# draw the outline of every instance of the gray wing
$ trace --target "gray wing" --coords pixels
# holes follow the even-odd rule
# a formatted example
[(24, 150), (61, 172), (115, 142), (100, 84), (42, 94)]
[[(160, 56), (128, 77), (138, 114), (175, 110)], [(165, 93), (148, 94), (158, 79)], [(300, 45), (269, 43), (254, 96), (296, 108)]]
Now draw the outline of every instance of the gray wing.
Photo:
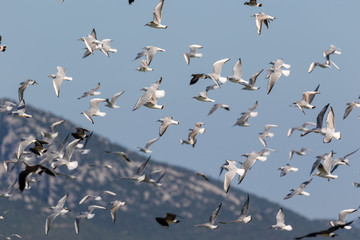
[(50, 130), (52, 132), (54, 132), (55, 128), (56, 127), (64, 122), (66, 120), (61, 120), (56, 122), (52, 124), (51, 123)]
[(317, 168), (320, 164), (323, 158), (321, 157), (323, 156), (318, 156), (316, 161), (314, 163), (311, 170), (310, 175), (311, 175), (314, 170), (317, 169)]
[(146, 148), (150, 148), (151, 145), (159, 139), (160, 138), (155, 138), (153, 139), (148, 142), (147, 143), (145, 147)]
[(141, 175), (141, 174), (145, 168), (150, 159), (151, 156), (149, 156), (147, 160), (139, 167), (137, 171), (137, 175)]
[(297, 189), (293, 189), (289, 190), (292, 191), (284, 197), (284, 200), (287, 199), (293, 198), (292, 197), (300, 192), (298, 187)]
[(60, 211), (57, 211), (53, 213), (48, 216), (46, 220), (45, 227), (45, 234), (48, 234), (50, 227), (50, 226), (53, 221), (60, 213)]
[(250, 81), (250, 85), (253, 85), (251, 86), (255, 85), (257, 78), (263, 71), (263, 69), (260, 70), (260, 71), (251, 76)]
[(164, 1), (165, 0), (160, 0), (160, 1), (155, 8), (153, 14), (153, 19), (154, 23), (160, 24), (161, 22), (161, 17), (162, 9)]
[(57, 208), (63, 208), (64, 205), (67, 199), (68, 195), (68, 193), (66, 193), (66, 195), (60, 199), (55, 207), (55, 208), (59, 209)]
[(222, 205), (222, 203), (220, 203), (220, 204), (217, 208), (216, 210), (215, 208), (215, 210), (210, 217), (210, 223), (213, 225), (219, 212)]
[(115, 94), (114, 95), (111, 99), (111, 103), (114, 104), (115, 104), (117, 100), (124, 92), (125, 91), (121, 91)]
[(161, 136), (164, 134), (167, 129), (171, 124), (171, 122), (169, 121), (164, 121), (161, 125), (160, 127), (159, 134)]
[(139, 108), (145, 104), (146, 103), (150, 101), (155, 93), (155, 91), (149, 88), (139, 99), (136, 104), (132, 110), (133, 111)]
[[(311, 104), (316, 94), (310, 94), (308, 98), (309, 105), (310, 104)], [(319, 84), (314, 91), (314, 92), (318, 92), (318, 90), (320, 86), (320, 84)]]
[(18, 149), (16, 156), (17, 159), (20, 159), (20, 157), (22, 154), (25, 148), (31, 144), (32, 143), (36, 141), (36, 138), (32, 136), (29, 136), (29, 137), (20, 143)]
[(330, 104), (328, 103), (320, 112), (317, 117), (317, 123), (316, 128), (322, 129), (320, 128), (322, 128), (324, 115), (328, 108)]
[(221, 104), (214, 104), (214, 105), (210, 110), (208, 114), (208, 116), (212, 114), (214, 112), (219, 108), (220, 108)]
[(267, 94), (269, 94), (274, 86), (276, 82), (280, 77), (281, 75), (281, 70), (277, 68), (276, 67), (272, 73), (271, 73), (269, 78), (268, 85)]
[(65, 149), (65, 153), (63, 157), (64, 160), (69, 161), (70, 161), (71, 158), (73, 153), (76, 146), (81, 140), (82, 139), (76, 139), (74, 140), (68, 144), (66, 148)]
[(247, 199), (241, 211), (241, 215), (246, 216), (248, 212), (249, 204), (249, 194), (247, 194)]

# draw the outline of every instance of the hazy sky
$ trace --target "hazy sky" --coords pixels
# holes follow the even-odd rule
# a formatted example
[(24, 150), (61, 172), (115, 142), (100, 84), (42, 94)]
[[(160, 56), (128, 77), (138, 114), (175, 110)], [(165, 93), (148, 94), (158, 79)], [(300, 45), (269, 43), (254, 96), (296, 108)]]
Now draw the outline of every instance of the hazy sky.
[[(158, 1), (136, 0), (130, 7), (126, 0), (106, 0), (102, 1), (82, 0), (66, 0), (62, 3), (58, 0), (16, 1), (4, 0), (2, 4), (2, 12), (0, 16), (2, 43), (7, 45), (7, 51), (0, 54), (1, 78), (0, 96), (18, 100), (17, 90), (20, 83), (28, 78), (36, 80), (39, 84), (26, 89), (24, 96), (26, 103), (60, 116), (126, 147), (130, 150), (137, 151), (136, 146), (143, 146), (151, 139), (157, 137), (160, 124), (155, 121), (168, 115), (181, 122), (179, 126), (171, 126), (161, 139), (152, 146), (152, 159), (200, 171), (217, 178), (220, 167), (226, 159), (245, 160), (240, 154), (263, 149), (258, 137), (266, 124), (276, 124), (280, 127), (272, 130), (275, 138), (267, 139), (268, 147), (275, 149), (266, 162), (257, 162), (239, 187), (245, 191), (268, 199), (310, 218), (336, 218), (339, 211), (348, 208), (357, 208), (360, 191), (352, 186), (352, 181), (360, 181), (360, 153), (353, 155), (350, 163), (351, 167), (343, 166), (337, 170), (338, 179), (330, 181), (316, 176), (307, 189), (311, 196), (296, 196), (288, 200), (281, 200), (288, 192), (310, 178), (309, 173), (316, 156), (333, 150), (337, 153), (334, 157), (341, 157), (359, 147), (359, 110), (355, 109), (346, 120), (342, 119), (347, 102), (355, 101), (359, 95), (358, 46), (360, 34), (355, 30), (360, 2), (355, 0), (343, 2), (328, 0), (309, 1), (263, 0), (263, 8), (245, 6), (240, 0), (218, 1), (183, 1), (165, 0), (161, 22), (169, 27), (165, 30), (155, 29), (143, 26), (152, 19), (152, 13)], [(239, 57), (243, 61), (243, 76), (245, 80), (261, 69), (270, 68), (269, 62), (282, 57), (291, 67), (290, 77), (281, 76), (270, 94), (266, 95), (267, 81), (263, 72), (259, 77), (257, 83), (261, 90), (251, 92), (241, 90), (242, 86), (229, 82), (217, 90), (209, 93), (209, 97), (230, 106), (229, 113), (221, 109), (210, 116), (206, 116), (214, 103), (199, 102), (191, 98), (206, 88), (213, 81), (201, 79), (196, 85), (188, 86), (192, 73), (210, 73), (214, 62), (224, 58), (232, 59), (224, 65), (222, 75), (226, 77), (232, 75), (232, 68)], [(288, 129), (308, 121), (316, 122), (316, 116), (327, 103), (331, 104), (335, 113), (336, 130), (342, 132), (342, 140), (324, 144), (321, 136), (313, 133), (301, 138), (297, 131), (290, 138), (286, 136)], [(77, 100), (83, 93), (95, 86), (99, 81), (102, 94), (98, 97), (108, 98), (118, 91), (126, 91), (118, 100), (119, 109), (109, 109), (101, 105), (100, 110), (107, 112), (106, 118), (94, 117), (95, 124), (91, 124), (80, 112), (89, 108), (89, 98)], [(139, 89), (152, 84), (162, 76), (163, 80), (160, 88), (166, 91), (166, 96), (157, 102), (166, 106), (162, 111), (143, 107), (133, 112), (133, 107), (142, 93)], [(99, 41), (106, 38), (113, 39), (112, 47), (119, 50), (108, 58), (100, 51), (82, 60), (85, 44), (77, 39), (91, 33), (92, 27), (96, 29)], [(322, 53), (331, 43), (342, 49), (342, 55), (331, 56), (333, 60), (342, 70), (317, 68), (310, 75), (307, 71), (311, 61), (324, 61)], [(135, 70), (140, 64), (140, 60), (132, 61), (147, 44), (163, 48), (167, 51), (156, 54), (150, 67), (155, 68), (153, 72), (142, 73)], [(314, 89), (320, 83), (320, 93), (312, 103), (317, 106), (314, 110), (306, 110), (306, 116), (289, 104), (302, 98), (302, 92)], [(68, 76), (73, 77), (73, 81), (62, 83), (59, 99), (55, 94), (49, 74), (56, 73), (56, 66), (66, 67)], [(196, 148), (180, 144), (180, 139), (186, 139), (190, 128), (198, 121), (205, 122), (206, 132), (198, 136)], [(238, 117), (252, 105), (258, 100), (257, 117), (249, 120), (251, 127), (232, 127)], [(264, 28), (259, 37), (252, 15), (261, 11), (277, 18), (270, 23), (269, 29)], [(183, 55), (191, 44), (201, 44), (203, 57), (199, 59), (191, 59), (190, 66), (186, 65)], [(307, 147), (315, 152), (304, 157), (294, 156), (293, 160), (288, 159), (289, 150)], [(288, 163), (300, 170), (280, 178), (278, 168)]]

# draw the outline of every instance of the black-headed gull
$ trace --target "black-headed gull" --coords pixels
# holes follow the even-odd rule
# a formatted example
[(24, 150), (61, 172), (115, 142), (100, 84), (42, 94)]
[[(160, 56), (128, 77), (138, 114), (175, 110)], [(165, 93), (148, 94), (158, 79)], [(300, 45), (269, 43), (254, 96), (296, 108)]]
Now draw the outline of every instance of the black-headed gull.
[[(348, 214), (350, 214), (355, 212), (359, 209), (347, 209), (340, 211), (339, 216), (337, 221), (330, 221), (330, 225), (334, 227), (335, 226), (343, 225), (347, 223), (346, 222), (345, 220)], [(348, 230), (352, 228), (350, 225), (345, 226), (344, 228)]]
[(79, 205), (80, 205), (86, 201), (90, 198), (95, 199), (93, 200), (98, 201), (102, 200), (102, 196), (105, 194), (112, 195), (112, 196), (116, 196), (116, 193), (115, 193), (111, 191), (106, 190), (101, 193), (102, 194), (96, 195), (86, 195), (79, 201)]
[(66, 206), (65, 208), (64, 205), (67, 199), (68, 195), (67, 192), (58, 202), (56, 206), (52, 207), (51, 206), (52, 212), (48, 217), (47, 217), (45, 225), (45, 234), (48, 234), (50, 227), (51, 224), (57, 216), (62, 215), (63, 215), (69, 212), (69, 210)]
[(232, 126), (236, 126), (236, 125), (240, 126), (244, 126), (247, 127), (251, 125), (247, 123), (249, 117), (255, 117), (259, 114), (256, 112), (254, 112), (258, 104), (258, 101), (256, 101), (256, 103), (252, 106), (245, 112), (243, 112), (241, 117), (237, 119), (237, 122)]
[(274, 127), (278, 127), (278, 125), (268, 124), (266, 125), (265, 126), (265, 130), (261, 133), (259, 133), (259, 139), (263, 146), (266, 147), (267, 147), (266, 140), (265, 142), (265, 137), (267, 137), (272, 138), (274, 135), (274, 133), (272, 133), (271, 134), (270, 129)]
[(313, 91), (307, 91), (302, 93), (302, 100), (298, 101), (295, 101), (293, 104), (299, 108), (303, 113), (305, 115), (304, 108), (309, 109), (313, 109), (316, 107), (312, 105), (311, 105), (314, 98), (316, 94), (320, 94), (321, 93), (317, 91), (319, 86)]
[(293, 167), (291, 167), (290, 164), (286, 164), (285, 166), (278, 168), (278, 170), (281, 170), (280, 175), (280, 177), (282, 177), (286, 175), (287, 173), (292, 172), (296, 172), (300, 169)]
[(88, 91), (83, 93), (84, 94), (76, 99), (79, 99), (84, 98), (90, 96), (99, 95), (102, 93), (98, 91), (97, 90), (99, 89), (101, 84), (100, 83), (99, 81), (98, 83), (95, 87)]
[(85, 218), (90, 219), (94, 217), (96, 215), (92, 213), (95, 209), (100, 209), (105, 210), (106, 208), (102, 206), (95, 205), (91, 205), (88, 207), (88, 211), (84, 212), (81, 214), (77, 216), (76, 215), (75, 222), (75, 230), (78, 235), (79, 233), (80, 221)]
[(210, 110), (208, 114), (208, 116), (210, 115), (217, 110), (217, 109), (222, 108), (228, 111), (230, 111), (229, 105), (225, 104), (214, 104), (214, 105)]
[(159, 87), (162, 81), (162, 78), (161, 78), (149, 87), (141, 89), (146, 91), (138, 100), (136, 104), (132, 110), (133, 111), (141, 107), (142, 106), (147, 104), (148, 106), (146, 107), (152, 107), (151, 104), (153, 105), (153, 108), (157, 108), (161, 109), (165, 106), (157, 105), (157, 98), (162, 97), (165, 93), (164, 91), (162, 92), (158, 90)]
[(28, 180), (28, 176), (35, 173), (37, 174), (41, 174), (44, 172), (49, 175), (53, 177), (55, 177), (56, 176), (54, 172), (46, 167), (43, 166), (39, 164), (33, 165), (27, 165), (23, 160), (23, 162), (26, 166), (24, 170), (20, 172), (18, 179), (19, 186), (19, 190), (22, 192), (29, 183)]
[(224, 169), (228, 171), (225, 173), (224, 182), (224, 191), (227, 193), (229, 190), (231, 183), (232, 179), (236, 176), (234, 175), (238, 174), (240, 179), (242, 175), (244, 175), (245, 170), (241, 168), (238, 168), (236, 165), (237, 162), (233, 160), (226, 160), (226, 163), (221, 166), (221, 169)]
[(49, 77), (53, 79), (53, 86), (55, 90), (56, 96), (59, 97), (60, 91), (60, 87), (62, 83), (64, 80), (68, 81), (72, 81), (72, 77), (65, 76), (65, 68), (58, 66), (57, 67), (57, 72), (56, 74), (52, 74), (47, 77)]
[(161, 136), (165, 133), (167, 129), (171, 124), (178, 125), (179, 123), (179, 121), (174, 120), (172, 116), (167, 116), (167, 117), (157, 120), (157, 122), (161, 122), (162, 123), (160, 127), (159, 134), (159, 136)]
[(202, 122), (196, 122), (194, 128), (189, 129), (190, 131), (189, 135), (187, 140), (181, 139), (180, 142), (182, 144), (188, 144), (193, 146), (194, 148), (197, 141), (196, 136), (198, 133), (203, 134), (205, 132), (205, 128), (201, 127), (204, 123)]
[(120, 108), (117, 104), (116, 106), (116, 102), (119, 97), (124, 93), (124, 91), (120, 91), (120, 92), (114, 94), (112, 98), (111, 99), (110, 101), (107, 97), (106, 102), (108, 104), (104, 105), (110, 108)]
[(249, 194), (247, 194), (247, 199), (243, 206), (241, 211), (241, 215), (235, 220), (228, 222), (218, 222), (222, 224), (231, 223), (248, 223), (252, 220), (252, 216), (250, 215), (246, 215), (248, 214), (249, 204)]
[(310, 193), (309, 193), (305, 191), (306, 186), (312, 181), (312, 177), (311, 179), (302, 183), (299, 187), (295, 189), (291, 189), (289, 194), (287, 194), (284, 198), (284, 200), (289, 199), (296, 195), (301, 195), (310, 196)]
[(179, 221), (181, 220), (176, 219), (177, 215), (172, 213), (166, 213), (166, 217), (162, 218), (164, 217), (157, 217), (155, 218), (158, 223), (163, 226), (167, 228), (168, 228), (170, 224), (177, 223), (181, 222)]
[(145, 46), (143, 49), (145, 50), (139, 53), (138, 53), (134, 60), (138, 59), (144, 56), (146, 57), (147, 65), (147, 66), (151, 64), (153, 58), (156, 52), (165, 52), (165, 49), (160, 48), (155, 46)]
[(38, 84), (35, 80), (28, 79), (25, 81), (20, 83), (21, 86), (19, 87), (18, 92), (19, 101), (20, 103), (23, 99), (23, 95), (26, 88), (31, 85)]
[(111, 211), (111, 215), (113, 223), (115, 223), (116, 219), (117, 212), (120, 207), (126, 205), (126, 202), (125, 202), (118, 200), (116, 200), (110, 203), (112, 204)]
[(269, 26), (269, 22), (275, 19), (277, 19), (276, 18), (261, 12), (253, 15), (252, 17), (255, 17), (256, 21), (256, 26), (258, 34), (259, 36), (261, 33), (262, 28), (262, 24), (263, 22), (268, 29)]
[(137, 147), (139, 150), (140, 151), (144, 153), (151, 153), (152, 151), (150, 150), (150, 146), (158, 140), (159, 140), (159, 138), (155, 138), (153, 139), (152, 139), (146, 143), (145, 147)]
[(251, 0), (248, 2), (244, 2), (244, 6), (245, 5), (251, 6), (262, 7), (262, 4), (261, 3), (257, 3), (257, 0)]
[(99, 104), (102, 102), (106, 102), (106, 99), (100, 98), (94, 98), (90, 100), (90, 109), (87, 110), (82, 112), (82, 113), (90, 122), (94, 124), (94, 122), (92, 118), (94, 116), (99, 116), (103, 117), (107, 114), (105, 112), (101, 112), (99, 109)]
[(147, 26), (159, 29), (166, 29), (167, 27), (167, 25), (162, 25), (161, 23), (162, 7), (163, 9), (164, 0), (160, 0), (156, 7), (155, 8), (153, 12), (153, 21), (152, 21), (144, 25)]
[(221, 208), (222, 204), (221, 202), (218, 207), (215, 210), (210, 217), (210, 218), (209, 222), (193, 226), (196, 227), (205, 227), (210, 229), (214, 229), (218, 228), (218, 225), (214, 225), (216, 218)]
[(188, 66), (190, 63), (190, 58), (199, 58), (203, 56), (203, 54), (202, 53), (198, 53), (197, 50), (203, 48), (201, 45), (194, 44), (189, 46), (190, 50), (190, 52), (188, 53), (184, 53), (184, 57), (187, 64)]
[(285, 220), (284, 213), (282, 208), (281, 207), (276, 216), (276, 222), (277, 220), (276, 224), (271, 226), (270, 228), (272, 228), (278, 230), (283, 230), (290, 231), (292, 230), (292, 226), (290, 225), (285, 225)]

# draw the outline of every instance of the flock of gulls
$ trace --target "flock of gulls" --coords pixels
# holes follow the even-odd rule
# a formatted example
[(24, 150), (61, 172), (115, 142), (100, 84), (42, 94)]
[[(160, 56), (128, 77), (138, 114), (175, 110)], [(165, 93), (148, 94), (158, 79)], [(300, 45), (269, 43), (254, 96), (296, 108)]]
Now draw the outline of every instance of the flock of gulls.
[[(55, 128), (65, 121), (61, 120), (49, 126), (49, 132), (43, 132), (39, 133), (41, 137), (29, 136), (19, 141), (17, 151), (14, 155), (14, 159), (4, 161), (4, 167), (9, 173), (16, 168), (22, 168), (16, 181), (5, 191), (1, 193), (2, 198), (11, 198), (11, 192), (17, 187), (20, 192), (31, 191), (30, 186), (36, 187), (33, 175), (45, 173), (50, 177), (55, 177), (63, 174), (57, 170), (64, 168), (70, 171), (76, 169), (79, 165), (78, 161), (72, 160), (73, 151), (80, 151), (83, 155), (88, 154), (90, 149), (85, 148), (92, 134), (90, 130), (79, 127), (69, 134), (58, 143), (59, 134)], [(243, 90), (250, 91), (257, 91), (256, 81), (263, 69), (252, 75), (249, 81), (242, 79), (242, 63), (240, 57), (236, 62), (233, 68), (233, 75), (226, 77), (222, 76), (222, 68), (231, 58), (225, 58), (214, 62), (212, 73), (195, 73), (191, 75), (190, 86), (201, 81), (207, 81), (212, 84), (193, 99), (204, 102), (217, 102), (209, 97), (210, 91), (215, 91), (228, 82), (241, 85)], [(226, 160), (224, 164), (220, 166), (220, 176), (225, 169), (223, 189), (225, 193), (229, 192), (232, 180), (238, 175), (238, 185), (242, 182), (257, 160), (264, 162), (274, 150), (268, 147), (266, 139), (275, 137), (271, 129), (279, 127), (274, 124), (266, 124), (263, 132), (259, 133), (258, 138), (264, 148), (259, 151), (254, 150), (241, 156), (247, 159), (243, 162), (232, 160)], [(335, 130), (334, 111), (331, 105), (327, 104), (319, 112), (315, 122), (306, 122), (301, 126), (288, 129), (288, 138), (296, 131), (301, 131), (301, 138), (311, 133), (321, 135), (324, 143), (330, 143), (333, 139), (341, 140), (341, 132)], [(338, 178), (334, 171), (341, 165), (349, 165), (349, 157), (359, 151), (357, 149), (341, 158), (334, 158), (334, 151), (317, 156), (311, 170), (310, 175), (331, 180)], [(31, 118), (31, 113), (26, 112), (26, 89), (39, 84), (34, 80), (28, 79), (20, 84), (18, 91), (18, 103), (7, 101), (0, 108), (0, 112), (16, 117)], [(134, 105), (132, 112), (144, 107), (160, 110), (165, 107), (157, 101), (165, 96), (165, 90), (160, 89), (163, 78), (161, 77), (148, 87), (142, 88), (143, 93)], [(105, 117), (107, 113), (100, 109), (106, 107), (112, 109), (118, 109), (117, 100), (125, 91), (117, 91), (113, 96), (105, 98), (95, 97), (89, 100), (90, 108), (81, 112), (88, 121), (95, 125), (94, 117)], [(112, 48), (110, 39), (99, 40), (94, 28), (91, 33), (78, 39), (84, 42), (84, 51), (83, 58), (91, 57), (96, 51), (101, 51), (106, 57), (117, 53), (117, 49)], [(335, 231), (339, 229), (351, 229), (352, 221), (346, 222), (347, 215), (357, 212), (357, 208), (351, 208), (340, 211), (338, 220), (330, 221), (328, 229), (317, 231), (295, 239), (318, 236), (336, 236)], [(269, 95), (282, 74), (286, 77), (290, 75), (290, 64), (285, 63), (284, 59), (277, 59), (271, 62), (265, 78), (269, 80), (266, 91)], [(159, 187), (166, 171), (162, 170), (147, 174), (143, 173), (151, 157), (144, 161), (133, 176), (124, 176), (123, 178), (139, 182), (144, 182)], [(165, 52), (164, 49), (154, 46), (145, 46), (142, 51), (137, 54), (133, 61), (140, 59), (140, 65), (136, 70), (143, 72), (154, 71), (150, 66), (157, 52)], [(181, 124), (170, 115), (159, 119), (159, 136), (147, 142), (144, 147), (136, 147), (145, 154), (151, 153), (150, 147), (162, 137), (171, 125)], [(56, 217), (72, 212), (66, 206), (68, 192), (63, 197), (59, 199), (56, 205), (51, 207), (52, 211), (45, 221), (45, 234), (49, 233), (51, 226)], [(323, 51), (324, 62), (312, 62), (307, 72), (312, 73), (316, 67), (341, 69), (331, 60), (334, 56), (343, 53), (335, 46), (331, 44), (329, 49)], [(73, 78), (66, 75), (66, 69), (57, 65), (57, 72), (49, 75), (52, 80), (56, 97), (61, 97), (61, 84), (71, 84)], [(306, 109), (314, 111), (313, 99), (319, 93), (319, 84), (316, 89), (303, 92), (301, 100), (293, 102), (292, 106), (298, 107), (304, 115)], [(80, 234), (80, 221), (95, 217), (94, 211), (106, 210), (105, 206), (89, 204), (88, 210), (75, 216), (74, 221), (75, 233)], [(204, 122), (195, 122), (194, 127), (190, 128), (186, 139), (180, 139), (180, 144), (196, 146), (198, 133), (205, 134)], [(244, 112), (233, 125), (240, 127), (250, 127), (251, 118), (257, 117), (256, 109), (259, 103), (257, 101)], [(162, 15), (164, 0), (160, 0), (153, 12), (153, 20), (144, 25), (156, 29), (165, 29), (169, 26), (162, 24)], [(221, 221), (220, 224), (235, 223), (248, 223), (252, 220), (249, 194), (237, 219), (229, 221)], [(272, 229), (290, 231), (297, 227), (285, 224), (285, 213), (281, 207), (274, 219), (275, 224), (268, 227)], [(261, 34), (263, 24), (268, 29), (270, 22), (277, 18), (261, 12), (253, 15), (257, 32)], [(187, 65), (191, 64), (191, 59), (202, 58), (203, 47), (198, 44), (191, 44), (188, 52), (184, 53), (184, 60)], [(315, 179), (311, 178), (303, 182), (296, 188), (291, 189), (283, 200), (287, 200), (297, 195), (311, 196), (305, 189)], [(98, 195), (86, 195), (79, 201), (79, 205), (103, 199), (105, 195), (113, 197), (117, 194), (109, 190), (105, 190)], [(221, 202), (210, 216), (209, 222), (193, 226), (214, 229), (220, 227), (215, 223), (222, 206)], [(171, 224), (180, 222), (177, 215), (172, 213), (166, 213), (166, 217), (155, 217), (156, 221), (162, 226), (167, 227)], [(127, 203), (115, 198), (111, 203), (111, 219), (115, 223), (117, 210)], [(86, 98), (101, 95), (99, 82), (95, 87), (83, 93), (78, 99)], [(280, 167), (280, 177), (284, 177), (291, 172), (299, 172), (299, 168), (287, 164)], [(303, 156), (312, 151), (303, 147), (299, 150), (290, 150), (289, 159), (293, 159), (294, 155)], [(347, 117), (354, 108), (360, 108), (360, 103), (356, 101), (347, 104), (343, 118)], [(225, 104), (215, 103), (208, 113), (209, 116), (219, 109), (230, 110), (229, 105)], [(106, 152), (120, 156), (127, 162), (132, 162), (125, 152)], [(255, 0), (251, 0), (243, 4), (253, 7), (263, 7)], [(5, 52), (7, 45), (0, 45), (0, 52)], [(208, 181), (207, 176), (201, 173), (196, 174)], [(355, 187), (360, 187), (360, 183), (353, 182)], [(131, 5), (135, 0), (128, 0)], [(17, 233), (13, 235), (21, 239)], [(111, 164), (105, 167), (111, 168)], [(0, 35), (0, 44), (2, 39)]]

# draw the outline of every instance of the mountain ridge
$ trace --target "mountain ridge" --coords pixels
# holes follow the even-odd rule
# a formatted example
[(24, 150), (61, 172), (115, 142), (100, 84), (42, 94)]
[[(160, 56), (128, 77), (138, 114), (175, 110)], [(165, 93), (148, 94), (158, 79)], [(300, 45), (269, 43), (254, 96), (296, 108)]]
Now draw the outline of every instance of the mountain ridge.
[[(54, 205), (66, 193), (70, 194), (66, 204), (72, 211), (69, 215), (56, 217), (52, 225), (48, 236), (52, 239), (61, 239), (65, 237), (81, 239), (98, 238), (116, 239), (120, 236), (124, 239), (184, 239), (192, 237), (199, 239), (206, 239), (218, 237), (225, 239), (230, 239), (234, 237), (232, 233), (239, 234), (246, 239), (287, 239), (307, 234), (308, 232), (326, 229), (325, 221), (311, 221), (284, 207), (286, 223), (292, 225), (294, 230), (288, 233), (266, 229), (275, 223), (275, 215), (281, 206), (256, 195), (250, 194), (250, 208), (249, 212), (253, 217), (253, 221), (247, 224), (232, 224), (221, 226), (215, 231), (193, 228), (193, 226), (207, 221), (210, 215), (220, 202), (224, 203), (216, 222), (232, 220), (238, 217), (246, 195), (241, 189), (232, 187), (227, 195), (222, 188), (222, 181), (210, 177), (210, 182), (205, 181), (189, 169), (178, 166), (174, 166), (151, 159), (145, 171), (150, 172), (165, 169), (166, 173), (162, 181), (162, 186), (158, 187), (143, 183), (136, 183), (123, 177), (133, 176), (138, 166), (145, 161), (146, 157), (126, 149), (120, 145), (109, 141), (104, 137), (94, 133), (87, 146), (91, 150), (89, 154), (84, 155), (77, 151), (72, 159), (80, 161), (78, 169), (71, 171), (61, 167), (55, 171), (74, 176), (74, 179), (59, 175), (54, 178), (43, 176), (36, 177), (40, 182), (31, 183), (31, 188), (21, 193), (15, 188), (10, 199), (1, 199), (0, 212), (9, 209), (4, 221), (0, 222), (1, 234), (10, 234), (16, 231), (25, 239), (46, 239), (44, 232), (45, 219), (50, 212), (49, 207)], [(40, 136), (40, 131), (47, 130), (51, 123), (60, 120), (58, 116), (34, 108), (29, 105), (26, 110), (34, 117), (30, 119), (21, 119), (10, 116), (5, 113), (0, 114), (0, 121), (2, 125), (0, 136), (1, 161), (11, 159), (19, 143), (21, 137), (25, 137), (29, 135)], [(98, 204), (108, 207), (105, 211), (95, 211), (96, 216), (92, 219), (80, 221), (80, 234), (76, 236), (73, 223), (74, 216), (87, 209), (87, 204)], [(164, 229), (155, 221), (155, 217), (165, 216), (167, 212), (173, 212), (181, 216), (180, 223), (171, 225), (168, 229)], [(87, 194), (97, 194), (105, 190), (110, 190), (116, 192), (118, 196), (105, 196), (100, 202), (92, 201), (79, 206), (78, 201)], [(22, 167), (16, 167), (12, 173), (6, 173), (4, 169), (0, 167), (0, 176), (2, 180), (2, 191), (15, 180)], [(112, 225), (109, 210), (111, 201), (116, 199), (125, 201), (126, 205), (120, 208), (116, 223)], [(56, 129), (59, 133), (58, 142), (77, 127), (66, 119), (65, 122)], [(105, 151), (122, 151), (127, 152), (133, 161), (129, 164), (119, 157), (111, 154), (106, 154)], [(357, 239), (358, 230), (352, 231), (343, 231), (339, 233), (347, 239)], [(100, 165), (111, 164), (113, 168), (97, 167), (89, 167), (90, 164)], [(33, 224), (29, 224), (28, 219), (20, 219), (20, 214), (32, 219)], [(37, 157), (29, 161), (36, 163), (42, 158)]]

